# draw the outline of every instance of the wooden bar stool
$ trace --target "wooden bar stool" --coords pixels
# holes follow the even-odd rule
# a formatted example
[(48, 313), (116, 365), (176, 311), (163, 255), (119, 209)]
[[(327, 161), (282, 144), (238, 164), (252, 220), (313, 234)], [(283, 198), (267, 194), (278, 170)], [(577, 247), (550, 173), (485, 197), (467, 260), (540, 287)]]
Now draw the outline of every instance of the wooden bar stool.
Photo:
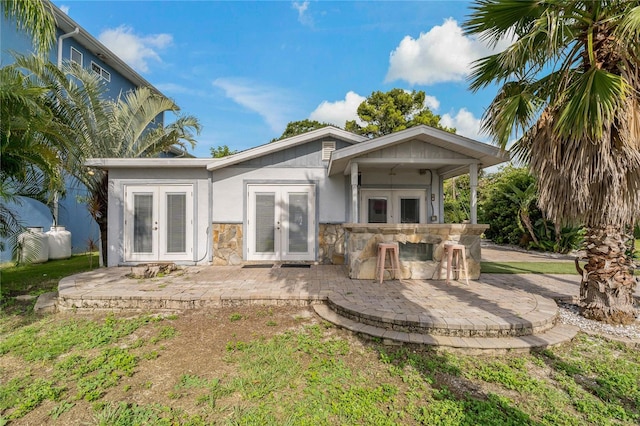
[[(446, 254), (447, 260), (447, 274), (446, 283), (449, 284), (452, 271), (455, 274), (453, 279), (460, 280), (460, 271), (464, 271), (467, 286), (469, 285), (467, 264), (466, 259), (466, 250), (464, 245), (453, 243), (445, 243), (443, 258)], [(454, 265), (454, 257), (455, 259), (455, 268)]]
[[(400, 272), (399, 255), (399, 248), (397, 243), (378, 243), (378, 251), (376, 271), (376, 275), (379, 275), (380, 283), (382, 283), (384, 278), (384, 271), (389, 270), (393, 275), (393, 279), (396, 279), (396, 271)], [(387, 267), (386, 264), (387, 252), (389, 252), (390, 260), (390, 267)]]

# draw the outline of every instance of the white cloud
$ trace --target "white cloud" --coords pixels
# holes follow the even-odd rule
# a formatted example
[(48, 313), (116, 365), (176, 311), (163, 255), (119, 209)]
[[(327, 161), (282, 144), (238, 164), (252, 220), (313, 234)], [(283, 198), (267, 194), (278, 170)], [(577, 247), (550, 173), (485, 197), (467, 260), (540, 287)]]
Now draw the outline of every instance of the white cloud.
[(357, 120), (359, 124), (362, 124), (357, 115), (357, 108), (366, 98), (350, 90), (346, 95), (344, 100), (334, 101), (336, 102), (323, 101), (310, 115), (309, 119), (333, 124), (340, 127), (344, 127), (346, 120)]
[(462, 108), (454, 115), (447, 113), (441, 116), (441, 124), (446, 127), (451, 127), (456, 128), (456, 133), (463, 136), (476, 140), (484, 142), (488, 140), (487, 135), (481, 133), (481, 119), (475, 117), (471, 112), (464, 108)]
[(149, 62), (153, 61), (161, 63), (162, 61), (158, 52), (159, 51), (169, 46), (173, 43), (173, 36), (165, 33), (142, 36), (135, 34), (132, 28), (126, 25), (122, 25), (114, 29), (108, 29), (104, 31), (99, 35), (98, 39), (124, 61), (135, 69), (141, 72), (145, 72), (149, 71)]
[(292, 2), (292, 6), (298, 13), (298, 20), (301, 24), (309, 26), (313, 26), (313, 20), (311, 16), (308, 12), (310, 4), (308, 0), (301, 3), (299, 2)]
[(465, 36), (461, 28), (454, 19), (449, 18), (440, 26), (435, 26), (415, 39), (407, 35), (390, 55), (388, 72), (386, 78), (386, 82), (404, 80), (412, 84), (433, 84), (443, 82), (464, 80), (471, 70), (471, 63), (478, 59), (503, 50), (511, 43), (506, 40), (501, 42), (493, 49), (476, 38)]
[(68, 15), (69, 14), (70, 6), (64, 5), (60, 5), (59, 8), (62, 12)]
[(250, 110), (259, 114), (271, 128), (275, 132), (282, 132), (289, 120), (292, 101), (283, 89), (266, 86), (261, 86), (255, 82), (243, 79), (233, 78), (219, 78), (212, 82), (214, 86), (222, 89), (227, 97)]
[(433, 111), (437, 111), (439, 109), (440, 103), (438, 99), (436, 97), (428, 95), (425, 95), (425, 99), (424, 106), (428, 107), (429, 109)]

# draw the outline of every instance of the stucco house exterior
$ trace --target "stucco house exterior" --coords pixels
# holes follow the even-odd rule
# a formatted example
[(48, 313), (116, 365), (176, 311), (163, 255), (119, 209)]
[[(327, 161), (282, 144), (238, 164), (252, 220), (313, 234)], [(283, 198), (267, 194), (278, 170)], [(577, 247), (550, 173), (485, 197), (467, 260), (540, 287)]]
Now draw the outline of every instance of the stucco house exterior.
[[(51, 6), (56, 23), (56, 41), (47, 56), (52, 63), (60, 65), (64, 61), (73, 61), (100, 75), (105, 84), (107, 97), (115, 99), (122, 94), (139, 87), (148, 87), (153, 91), (162, 95), (162, 93), (82, 27), (48, 0), (43, 0)], [(87, 195), (85, 189), (69, 178), (66, 195), (59, 203), (58, 225), (64, 226), (72, 233), (72, 247), (74, 252), (82, 252), (86, 250), (89, 237), (97, 244), (99, 236), (98, 226), (89, 214), (82, 198)], [(0, 41), (0, 65), (5, 66), (14, 62), (13, 52), (24, 55), (29, 55), (33, 53), (32, 39), (26, 32), (18, 31), (14, 22), (7, 20), (4, 16), (4, 5), (0, 1)], [(23, 225), (47, 228), (53, 224), (53, 217), (48, 208), (40, 203), (29, 199), (24, 199), (22, 205), (15, 206), (14, 210), (18, 211)], [(2, 261), (10, 259), (10, 251), (0, 253)], [(164, 123), (164, 117), (162, 113), (156, 120), (157, 123)], [(169, 157), (176, 154), (168, 153)]]
[[(158, 262), (186, 264), (235, 265), (240, 264), (310, 262), (347, 265), (351, 278), (369, 279), (374, 277), (377, 243), (382, 242), (399, 242), (403, 278), (441, 278), (440, 268), (444, 241), (455, 241), (466, 245), (471, 276), (479, 276), (480, 234), (488, 227), (477, 223), (477, 179), (479, 169), (496, 165), (508, 160), (510, 155), (492, 146), (427, 126), (418, 126), (372, 140), (334, 127), (327, 127), (257, 147), (221, 159), (90, 159), (86, 165), (107, 170), (109, 178), (108, 237), (108, 266)], [(443, 179), (469, 173), (471, 185), (471, 219), (469, 224), (443, 224)]]

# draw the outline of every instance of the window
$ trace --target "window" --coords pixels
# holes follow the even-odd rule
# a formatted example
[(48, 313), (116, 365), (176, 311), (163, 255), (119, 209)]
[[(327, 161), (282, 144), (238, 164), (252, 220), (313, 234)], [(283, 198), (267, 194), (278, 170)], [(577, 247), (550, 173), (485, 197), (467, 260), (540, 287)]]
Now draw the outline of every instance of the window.
[(401, 223), (420, 223), (420, 200), (417, 198), (408, 198), (400, 197)]
[(387, 198), (368, 198), (368, 223), (387, 223)]
[(326, 161), (330, 160), (331, 154), (336, 148), (336, 142), (334, 141), (323, 141), (322, 144), (322, 161)]
[(103, 68), (99, 65), (92, 61), (91, 64), (91, 70), (105, 80), (109, 82), (110, 82), (110, 73)]
[(360, 223), (426, 223), (427, 212), (426, 197), (426, 190), (414, 189), (362, 189), (361, 194)]
[(79, 51), (73, 47), (71, 47), (70, 50), (70, 58), (71, 62), (75, 62), (81, 66), (83, 66), (83, 54)]

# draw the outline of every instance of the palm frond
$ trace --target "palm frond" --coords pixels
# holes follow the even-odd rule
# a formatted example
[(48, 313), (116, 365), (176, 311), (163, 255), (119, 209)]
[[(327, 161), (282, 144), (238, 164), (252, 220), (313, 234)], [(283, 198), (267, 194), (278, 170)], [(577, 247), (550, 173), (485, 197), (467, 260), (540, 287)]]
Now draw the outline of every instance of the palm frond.
[(4, 17), (8, 19), (13, 17), (17, 28), (30, 34), (33, 38), (34, 47), (44, 56), (55, 42), (56, 32), (56, 24), (51, 5), (48, 1), (34, 0), (9, 0), (3, 1)]

